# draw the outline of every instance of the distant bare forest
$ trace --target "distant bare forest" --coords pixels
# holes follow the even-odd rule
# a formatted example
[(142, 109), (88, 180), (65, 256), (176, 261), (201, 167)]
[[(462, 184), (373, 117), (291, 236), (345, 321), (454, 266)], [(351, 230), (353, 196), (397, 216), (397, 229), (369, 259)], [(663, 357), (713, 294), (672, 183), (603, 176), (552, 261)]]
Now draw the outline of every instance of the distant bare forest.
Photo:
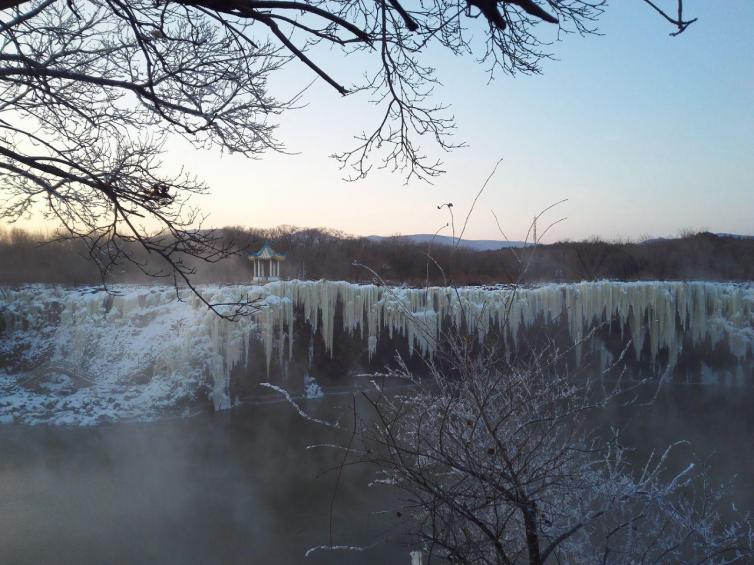
[[(371, 283), (377, 276), (389, 283), (416, 285), (452, 283), (457, 284), (515, 283), (524, 263), (526, 267), (523, 283), (554, 281), (564, 282), (601, 279), (644, 280), (704, 279), (709, 280), (754, 281), (754, 238), (740, 238), (704, 233), (691, 234), (675, 239), (663, 239), (640, 242), (607, 242), (595, 239), (575, 242), (561, 242), (522, 249), (505, 249), (494, 251), (478, 251), (441, 245), (419, 244), (393, 238), (376, 241), (325, 229), (300, 229), (285, 227), (264, 230), (236, 228), (219, 229), (220, 235), (240, 248), (239, 254), (217, 264), (197, 264), (194, 279), (197, 283), (238, 283), (250, 280), (251, 269), (245, 253), (258, 249), (266, 239), (277, 251), (288, 254), (281, 274), (286, 278), (346, 280)], [(100, 283), (100, 274), (82, 241), (60, 241), (51, 243), (41, 234), (16, 229), (0, 230), (0, 284), (53, 283), (72, 285)], [(124, 263), (115, 268), (109, 276), (110, 282), (156, 282), (154, 278), (143, 275), (136, 264)], [(149, 264), (151, 258), (142, 252), (134, 255)]]

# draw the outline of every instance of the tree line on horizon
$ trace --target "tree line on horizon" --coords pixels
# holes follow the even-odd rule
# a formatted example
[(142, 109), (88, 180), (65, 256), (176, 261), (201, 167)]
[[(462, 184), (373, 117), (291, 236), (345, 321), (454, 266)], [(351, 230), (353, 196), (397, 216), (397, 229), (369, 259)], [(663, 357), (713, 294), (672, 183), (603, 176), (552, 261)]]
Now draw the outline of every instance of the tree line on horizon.
[[(341, 280), (418, 286), (447, 284), (470, 285), (587, 281), (604, 279), (625, 280), (683, 280), (754, 281), (754, 239), (720, 236), (707, 232), (687, 233), (678, 238), (651, 240), (643, 242), (609, 242), (597, 238), (581, 241), (565, 241), (534, 247), (481, 251), (439, 244), (416, 243), (397, 237), (378, 240), (351, 236), (335, 230), (321, 228), (307, 229), (282, 226), (270, 229), (228, 227), (217, 231), (225, 243), (234, 245), (240, 251), (217, 263), (201, 263), (189, 257), (184, 258), (194, 271), (194, 283), (242, 283), (251, 280), (251, 267), (246, 254), (258, 250), (266, 240), (279, 252), (287, 255), (282, 270), (283, 278)], [(52, 241), (44, 234), (16, 228), (6, 230), (0, 229), (0, 284), (46, 283), (71, 285), (98, 284), (102, 282), (99, 270), (89, 255), (89, 248), (81, 241), (66, 239)], [(154, 283), (162, 280), (143, 273), (140, 267), (157, 265), (158, 260), (133, 243), (136, 262), (125, 261), (114, 266), (107, 277), (110, 283)], [(172, 284), (171, 272), (165, 270), (163, 282)]]

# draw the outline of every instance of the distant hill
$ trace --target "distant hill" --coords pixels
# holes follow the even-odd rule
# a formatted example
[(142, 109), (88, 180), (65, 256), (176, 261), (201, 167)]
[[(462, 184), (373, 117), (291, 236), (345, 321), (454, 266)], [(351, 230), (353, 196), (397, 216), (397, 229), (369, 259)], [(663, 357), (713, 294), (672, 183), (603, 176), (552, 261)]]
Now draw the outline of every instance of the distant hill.
[[(422, 234), (415, 234), (411, 235), (381, 236), (371, 235), (366, 238), (374, 242), (388, 241), (403, 241), (418, 244), (427, 244), (432, 243), (445, 246), (452, 246), (456, 245), (457, 239), (453, 237), (444, 235)], [(479, 240), (461, 239), (457, 246), (476, 251), (494, 251), (509, 248), (520, 248), (528, 245), (521, 241)]]
[[(691, 235), (701, 236), (706, 236), (725, 239), (746, 240), (754, 240), (754, 235), (737, 234), (720, 232), (716, 233), (706, 232), (701, 232)], [(676, 237), (658, 237), (646, 239), (639, 242), (642, 244), (652, 244), (671, 241), (682, 240), (691, 236), (678, 236)]]
[(728, 233), (715, 233), (716, 237), (728, 238), (748, 240), (754, 240), (754, 235), (748, 235)]

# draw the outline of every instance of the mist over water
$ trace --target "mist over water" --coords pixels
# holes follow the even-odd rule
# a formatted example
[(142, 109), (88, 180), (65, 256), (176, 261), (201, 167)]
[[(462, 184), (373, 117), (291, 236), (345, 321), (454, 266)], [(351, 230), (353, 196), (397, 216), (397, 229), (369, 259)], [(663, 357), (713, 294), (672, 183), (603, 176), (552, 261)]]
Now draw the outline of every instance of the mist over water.
[[(146, 423), (105, 425), (94, 427), (56, 427), (0, 426), (0, 444), (4, 450), (0, 465), (0, 563), (34, 564), (129, 563), (301, 563), (307, 548), (328, 543), (330, 505), (336, 474), (316, 476), (339, 463), (339, 455), (331, 450), (306, 449), (307, 444), (334, 440), (333, 433), (300, 418), (287, 403), (238, 407), (230, 412)], [(374, 515), (374, 511), (391, 509), (386, 487), (367, 488), (369, 469), (346, 469), (337, 494), (334, 517), (334, 543), (365, 544), (378, 540), (385, 529), (397, 527), (395, 515)], [(395, 544), (379, 546), (367, 553), (319, 552), (306, 559), (306, 563), (399, 563), (409, 552)], [(314, 413), (328, 417), (347, 408), (351, 398), (331, 397), (306, 405)]]
[[(328, 543), (329, 509), (336, 475), (316, 476), (339, 462), (339, 455), (329, 450), (306, 449), (306, 445), (336, 440), (332, 431), (302, 419), (286, 402), (237, 407), (227, 412), (145, 423), (118, 423), (90, 427), (0, 426), (0, 562), (17, 564), (144, 563), (375, 563), (409, 563), (408, 549), (395, 541), (377, 546), (365, 553), (323, 552), (304, 559), (306, 548)], [(736, 475), (732, 496), (739, 508), (754, 509), (754, 458), (750, 457), (754, 423), (754, 389), (696, 385), (671, 385), (663, 390), (654, 406), (613, 412), (608, 419), (623, 424), (625, 445), (637, 447), (637, 461), (681, 438), (692, 443), (678, 450), (673, 465), (684, 466), (690, 461), (709, 461), (712, 483), (725, 482)], [(385, 532), (400, 532), (400, 521), (391, 510), (391, 492), (383, 486), (366, 487), (373, 477), (369, 468), (353, 467), (346, 470), (337, 494), (333, 524), (336, 544), (365, 545), (380, 540)], [(305, 408), (321, 418), (342, 415), (350, 410), (350, 395), (330, 396), (305, 402)]]

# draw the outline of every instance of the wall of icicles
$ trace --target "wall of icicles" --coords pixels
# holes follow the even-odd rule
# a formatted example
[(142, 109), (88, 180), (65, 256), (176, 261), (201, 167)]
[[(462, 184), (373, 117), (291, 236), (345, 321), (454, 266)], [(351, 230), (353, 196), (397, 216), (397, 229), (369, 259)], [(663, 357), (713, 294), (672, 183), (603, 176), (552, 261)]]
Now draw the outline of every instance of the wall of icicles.
[(533, 288), (395, 288), (326, 281), (281, 281), (262, 286), (205, 287), (201, 290), (210, 302), (228, 303), (248, 298), (259, 302), (258, 313), (231, 323), (213, 314), (189, 292), (178, 298), (174, 288), (123, 286), (110, 295), (100, 290), (34, 286), (0, 292), (0, 369), (26, 373), (46, 366), (65, 367), (91, 381), (102, 378), (125, 382), (167, 374), (205, 380), (215, 409), (227, 408), (235, 398), (254, 393), (260, 381), (285, 382), (294, 390), (305, 374), (315, 372), (319, 378), (340, 380), (355, 372), (380, 369), (398, 353), (408, 358), (432, 359), (446, 335), (459, 331), (483, 345), (494, 341), (506, 357), (536, 346), (536, 335), (557, 335), (563, 347), (575, 344), (576, 355), (598, 365), (610, 364), (626, 348), (625, 362), (639, 371), (673, 371), (677, 378), (697, 381), (718, 378), (751, 383), (754, 378), (754, 286), (699, 282), (598, 282), (546, 285)]

